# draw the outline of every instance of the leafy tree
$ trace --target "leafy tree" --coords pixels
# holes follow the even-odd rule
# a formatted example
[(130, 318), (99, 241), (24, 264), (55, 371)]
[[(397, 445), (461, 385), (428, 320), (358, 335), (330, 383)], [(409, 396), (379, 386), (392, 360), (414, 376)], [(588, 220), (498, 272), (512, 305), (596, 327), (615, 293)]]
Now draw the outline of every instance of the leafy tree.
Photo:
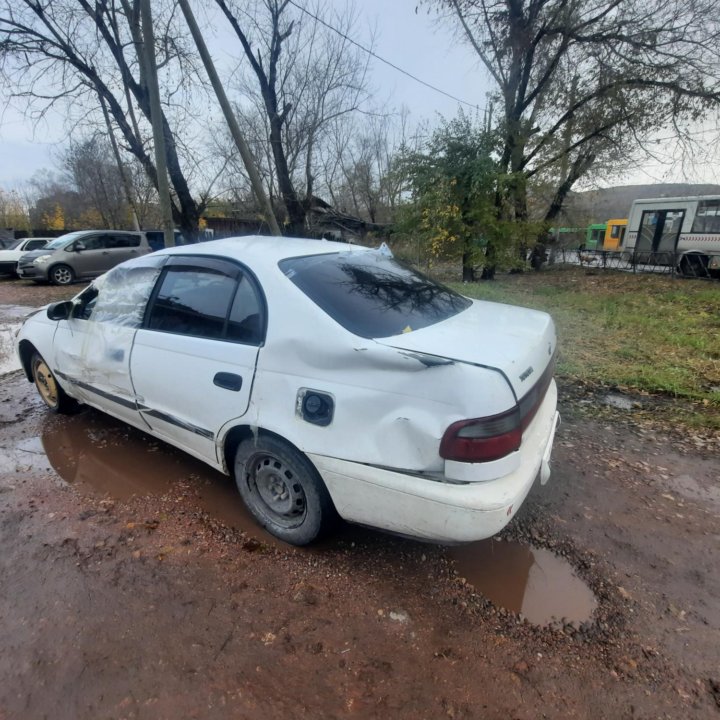
[(65, 219), (63, 209), (59, 202), (54, 202), (47, 212), (42, 213), (41, 219), (42, 227), (49, 230), (57, 231), (65, 229)]
[(499, 188), (503, 181), (495, 154), (497, 139), (495, 134), (474, 124), (462, 111), (455, 119), (443, 122), (432, 134), (423, 150), (406, 154), (402, 161), (409, 183), (411, 202), (406, 205), (401, 227), (420, 236), (430, 257), (441, 260), (461, 260), (463, 281), (475, 280), (475, 266), (484, 264), (483, 277), (492, 277), (496, 266), (516, 262), (516, 248), (527, 232), (525, 225), (509, 223), (499, 212), (496, 203)]

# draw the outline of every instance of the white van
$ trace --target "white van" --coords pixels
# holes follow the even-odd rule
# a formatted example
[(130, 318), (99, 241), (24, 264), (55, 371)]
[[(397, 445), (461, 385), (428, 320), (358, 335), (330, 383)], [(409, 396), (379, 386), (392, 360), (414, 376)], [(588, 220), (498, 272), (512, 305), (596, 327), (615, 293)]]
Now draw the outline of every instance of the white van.
[(658, 265), (675, 265), (679, 273), (692, 276), (697, 275), (720, 274), (720, 195), (645, 199), (633, 201), (628, 218), (624, 258), (630, 261)]

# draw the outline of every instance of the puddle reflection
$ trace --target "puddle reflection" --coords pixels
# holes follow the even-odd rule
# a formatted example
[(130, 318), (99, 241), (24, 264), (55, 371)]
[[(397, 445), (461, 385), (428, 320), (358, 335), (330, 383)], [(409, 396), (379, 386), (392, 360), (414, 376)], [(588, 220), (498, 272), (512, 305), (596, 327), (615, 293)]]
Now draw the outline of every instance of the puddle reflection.
[(45, 473), (53, 469), (46, 455), (40, 437), (30, 437), (18, 443), (14, 443), (11, 447), (0, 445), (0, 466), (4, 471), (12, 473), (19, 473), (32, 472)]
[(257, 525), (243, 504), (233, 480), (187, 454), (101, 413), (89, 409), (72, 417), (46, 416), (43, 422), (41, 440), (44, 453), (57, 474), (68, 483), (82, 485), (85, 490), (122, 501), (134, 496), (165, 494), (177, 482), (191, 477), (202, 509), (228, 526), (246, 532), (261, 541), (288, 550), (289, 546), (276, 539)]
[(568, 562), (548, 550), (533, 548), (518, 543), (487, 540), (449, 549), (448, 553), (456, 562), (459, 573), (481, 593), (496, 605), (521, 614), (534, 624), (545, 625), (564, 619), (577, 625), (590, 619), (598, 603), (592, 592), (576, 574)]

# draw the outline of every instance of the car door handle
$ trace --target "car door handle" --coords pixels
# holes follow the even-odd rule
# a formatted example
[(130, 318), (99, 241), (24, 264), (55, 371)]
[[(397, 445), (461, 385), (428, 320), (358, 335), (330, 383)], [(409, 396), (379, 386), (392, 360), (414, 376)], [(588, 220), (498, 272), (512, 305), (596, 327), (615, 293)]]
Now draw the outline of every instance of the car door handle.
[(219, 372), (214, 376), (213, 383), (218, 387), (236, 392), (241, 390), (242, 385), (242, 377), (235, 374), (224, 372)]

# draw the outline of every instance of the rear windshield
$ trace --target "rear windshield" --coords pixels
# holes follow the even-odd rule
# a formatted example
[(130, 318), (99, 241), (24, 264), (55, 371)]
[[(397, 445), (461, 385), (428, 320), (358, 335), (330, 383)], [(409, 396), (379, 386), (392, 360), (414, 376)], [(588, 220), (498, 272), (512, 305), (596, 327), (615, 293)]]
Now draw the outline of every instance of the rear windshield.
[(280, 262), (280, 268), (291, 281), (331, 317), (350, 332), (365, 338), (382, 338), (409, 332), (440, 322), (464, 310), (471, 304), (470, 300), (439, 284), (392, 258), (373, 251), (290, 258)]

